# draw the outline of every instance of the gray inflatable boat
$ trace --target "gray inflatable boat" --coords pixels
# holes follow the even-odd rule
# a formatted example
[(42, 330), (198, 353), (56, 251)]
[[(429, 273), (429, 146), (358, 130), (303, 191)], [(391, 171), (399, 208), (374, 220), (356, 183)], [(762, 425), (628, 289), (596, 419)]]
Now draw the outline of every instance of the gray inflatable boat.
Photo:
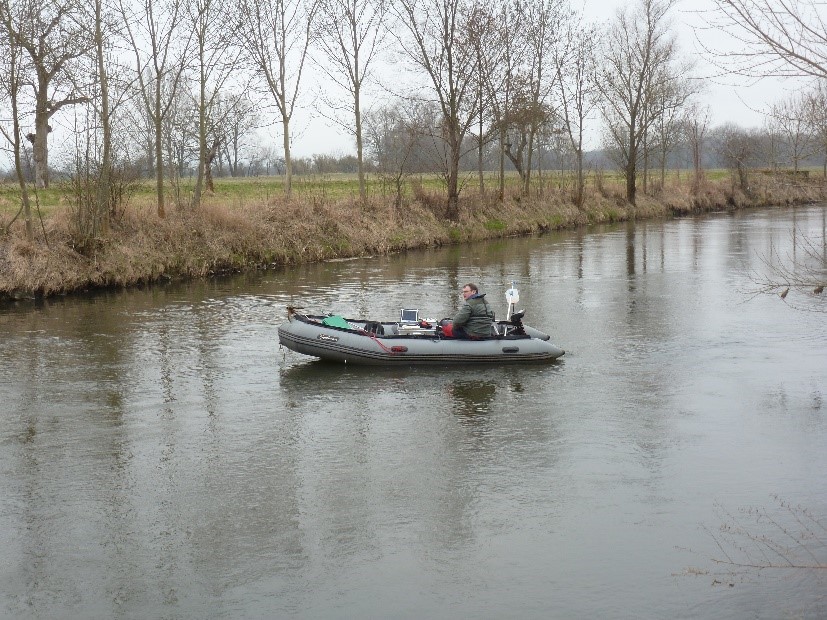
[(348, 319), (333, 315), (306, 315), (288, 306), (288, 321), (279, 327), (278, 334), (281, 345), (296, 352), (326, 360), (355, 364), (375, 365), (455, 364), (547, 362), (565, 355), (562, 349), (551, 343), (548, 335), (521, 323), (522, 313), (510, 316), (509, 320), (492, 322), (491, 337), (474, 340), (458, 339), (446, 335), (451, 332), (448, 320), (430, 321), (409, 317), (405, 321), (405, 309), (399, 322), (382, 322)]

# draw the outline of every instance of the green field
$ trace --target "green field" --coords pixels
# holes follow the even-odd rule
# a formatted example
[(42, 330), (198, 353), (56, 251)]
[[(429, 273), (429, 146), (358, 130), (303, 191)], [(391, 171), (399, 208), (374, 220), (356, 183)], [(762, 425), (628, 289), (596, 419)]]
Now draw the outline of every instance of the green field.
[[(254, 177), (215, 177), (215, 194), (205, 194), (204, 200), (231, 206), (240, 203), (268, 202), (284, 196), (284, 176), (258, 176)], [(333, 201), (358, 198), (358, 182), (356, 174), (333, 173), (293, 176), (294, 197), (324, 201)], [(31, 205), (46, 217), (57, 207), (70, 207), (78, 202), (76, 192), (71, 182), (58, 179), (46, 190), (30, 190)], [(532, 178), (533, 193), (574, 189), (574, 173), (544, 170), (540, 176), (535, 172)], [(405, 177), (403, 192), (407, 198), (414, 196), (415, 190), (439, 196), (445, 191), (444, 180), (437, 174), (418, 174)], [(141, 179), (126, 183), (127, 206), (153, 206), (155, 201), (155, 179)], [(20, 188), (15, 182), (0, 182), (0, 216), (11, 218), (20, 208)], [(188, 204), (196, 179), (188, 176), (177, 182), (166, 180), (165, 193), (169, 205)], [(373, 173), (367, 175), (367, 191), (370, 198), (381, 200), (392, 200), (396, 194), (392, 180)], [(613, 171), (596, 173), (591, 170), (586, 177), (586, 187), (602, 186), (622, 192), (623, 179), (619, 172)], [(461, 197), (478, 193), (479, 182), (476, 172), (465, 172), (461, 178)], [(667, 171), (667, 183), (688, 182), (693, 172), (685, 169)], [(520, 179), (514, 171), (506, 175), (506, 193), (516, 195), (520, 193)], [(485, 172), (486, 191), (493, 192), (498, 188), (498, 173)], [(704, 171), (710, 182), (730, 177), (730, 171), (722, 169)], [(652, 171), (649, 177), (653, 187), (660, 183), (660, 171)], [(810, 170), (811, 177), (821, 176), (821, 169)], [(638, 187), (642, 192), (642, 180), (638, 181)]]

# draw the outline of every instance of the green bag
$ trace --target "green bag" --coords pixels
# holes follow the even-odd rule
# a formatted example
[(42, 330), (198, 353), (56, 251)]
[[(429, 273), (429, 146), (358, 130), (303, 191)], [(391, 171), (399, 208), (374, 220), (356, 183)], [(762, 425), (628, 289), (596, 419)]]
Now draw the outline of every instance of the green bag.
[(328, 326), (348, 329), (352, 329), (349, 323), (341, 316), (336, 315), (332, 315), (323, 319), (322, 324)]

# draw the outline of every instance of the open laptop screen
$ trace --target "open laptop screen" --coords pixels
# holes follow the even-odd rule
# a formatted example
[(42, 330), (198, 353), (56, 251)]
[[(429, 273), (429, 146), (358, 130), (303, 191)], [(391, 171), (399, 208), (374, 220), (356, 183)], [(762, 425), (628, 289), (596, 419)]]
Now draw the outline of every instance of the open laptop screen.
[(416, 309), (402, 309), (400, 319), (401, 322), (418, 322), (419, 318), (418, 315), (419, 311)]

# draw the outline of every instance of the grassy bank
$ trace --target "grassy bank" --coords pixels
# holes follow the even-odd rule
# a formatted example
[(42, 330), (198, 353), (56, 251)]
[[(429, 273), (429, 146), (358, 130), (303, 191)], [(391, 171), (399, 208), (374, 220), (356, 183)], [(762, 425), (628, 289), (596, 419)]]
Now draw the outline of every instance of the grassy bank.
[[(215, 274), (329, 259), (383, 253), (601, 223), (759, 206), (798, 204), (826, 199), (823, 180), (798, 181), (782, 176), (754, 175), (748, 194), (734, 188), (728, 177), (708, 180), (698, 194), (693, 196), (687, 176), (670, 179), (665, 189), (651, 196), (640, 193), (635, 207), (623, 201), (619, 180), (604, 178), (589, 185), (585, 205), (579, 209), (572, 204), (568, 187), (550, 181), (539, 196), (524, 199), (512, 190), (502, 205), (494, 196), (465, 190), (461, 199), (462, 215), (458, 223), (446, 222), (440, 190), (421, 183), (400, 211), (394, 208), (392, 198), (375, 188), (366, 206), (358, 204), (353, 185), (342, 180), (308, 181), (289, 202), (272, 186), (257, 180), (220, 185), (198, 210), (169, 207), (166, 219), (156, 217), (150, 196), (137, 193), (112, 225), (111, 234), (79, 252), (74, 230), (71, 197), (52, 189), (42, 203), (43, 220), (38, 219), (36, 241), (29, 242), (24, 239), (22, 222), (18, 219), (0, 239), (0, 298), (16, 299), (57, 295), (99, 288), (125, 287), (169, 279), (197, 278)], [(5, 228), (16, 212), (13, 189), (0, 190), (0, 225)]]

